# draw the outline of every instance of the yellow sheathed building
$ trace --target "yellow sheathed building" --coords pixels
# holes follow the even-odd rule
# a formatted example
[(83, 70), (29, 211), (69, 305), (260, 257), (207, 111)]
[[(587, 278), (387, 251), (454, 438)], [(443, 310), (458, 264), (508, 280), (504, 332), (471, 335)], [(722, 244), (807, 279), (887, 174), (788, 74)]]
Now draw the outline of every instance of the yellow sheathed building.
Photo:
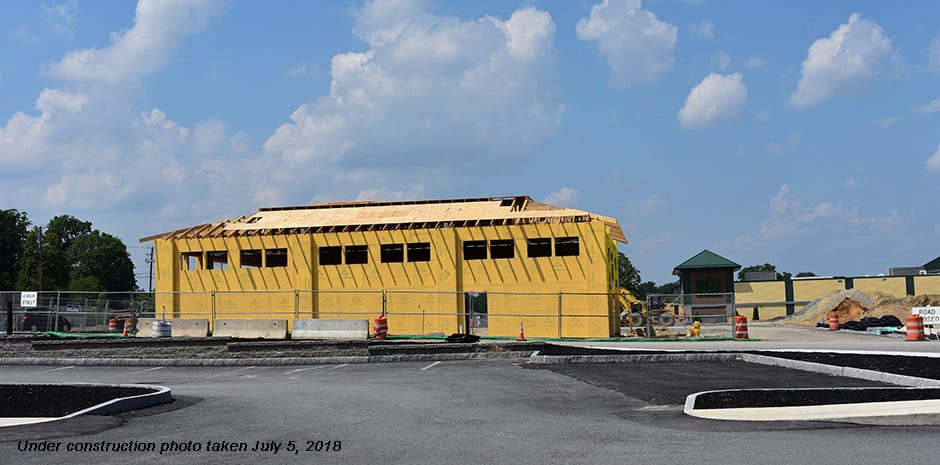
[(167, 316), (187, 318), (239, 317), (254, 318), (371, 318), (386, 310), (390, 334), (447, 334), (471, 331), (496, 336), (517, 336), (522, 322), (528, 337), (607, 337), (619, 334), (619, 308), (612, 297), (618, 290), (616, 242), (627, 242), (615, 218), (536, 202), (527, 196), (506, 197), (392, 202), (350, 202), (261, 209), (254, 214), (141, 238), (155, 244), (156, 309), (166, 308)]

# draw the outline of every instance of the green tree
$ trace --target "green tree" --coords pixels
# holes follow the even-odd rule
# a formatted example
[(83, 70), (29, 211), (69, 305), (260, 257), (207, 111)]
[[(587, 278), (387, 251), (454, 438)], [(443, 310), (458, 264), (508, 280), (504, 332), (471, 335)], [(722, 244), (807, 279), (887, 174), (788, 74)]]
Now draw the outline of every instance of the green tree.
[(681, 291), (681, 284), (679, 280), (663, 284), (657, 287), (656, 293), (661, 294), (679, 294)]
[(657, 293), (657, 286), (655, 282), (651, 281), (647, 281), (641, 283), (638, 288), (638, 292), (634, 294), (637, 298), (641, 300), (645, 300), (648, 295)]
[[(24, 290), (65, 289), (68, 283), (69, 268), (65, 250), (60, 245), (57, 235), (38, 228), (30, 230), (23, 245), (23, 253), (17, 267), (18, 273), (16, 284), (17, 289)], [(40, 260), (42, 269), (40, 284)]]
[(778, 272), (775, 265), (769, 263), (765, 263), (760, 265), (753, 265), (741, 268), (738, 275), (739, 282), (744, 280), (745, 273), (750, 272), (774, 272), (776, 280), (786, 280), (791, 279), (792, 275), (788, 272)]
[(633, 294), (639, 298), (639, 291), (641, 279), (640, 276), (640, 272), (624, 254), (618, 251), (617, 257), (618, 275), (618, 283), (619, 287), (630, 290)]
[(0, 290), (12, 290), (15, 286), (17, 279), (17, 269), (23, 253), (23, 247), (27, 236), (30, 223), (26, 213), (13, 209), (0, 210)]
[(814, 273), (812, 272), (800, 272), (795, 275), (795, 277), (801, 278), (799, 277), (814, 277), (818, 276)]
[[(127, 291), (136, 289), (136, 282), (134, 274), (134, 267), (126, 248), (122, 241), (114, 236), (95, 230), (90, 233), (78, 236), (72, 241), (68, 251), (68, 257), (71, 267), (69, 287), (73, 289), (78, 286), (84, 287), (80, 290), (109, 291)], [(97, 279), (97, 284), (87, 278)], [(90, 287), (99, 287), (96, 289), (87, 289)]]

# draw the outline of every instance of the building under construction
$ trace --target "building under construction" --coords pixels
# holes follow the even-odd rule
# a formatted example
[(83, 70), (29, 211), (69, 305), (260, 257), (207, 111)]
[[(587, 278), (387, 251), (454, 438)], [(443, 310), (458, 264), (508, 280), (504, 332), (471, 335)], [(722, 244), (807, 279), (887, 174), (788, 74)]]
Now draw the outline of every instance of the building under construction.
[(169, 316), (203, 318), (218, 316), (320, 318), (369, 318), (387, 309), (390, 334), (420, 334), (465, 332), (473, 323), (472, 308), (482, 293), (487, 331), (490, 336), (516, 336), (523, 321), (528, 336), (603, 337), (620, 334), (619, 307), (611, 296), (617, 294), (617, 242), (627, 242), (615, 218), (536, 202), (527, 196), (390, 202), (344, 202), (291, 207), (263, 208), (253, 214), (141, 238), (155, 243), (157, 309), (165, 308)]

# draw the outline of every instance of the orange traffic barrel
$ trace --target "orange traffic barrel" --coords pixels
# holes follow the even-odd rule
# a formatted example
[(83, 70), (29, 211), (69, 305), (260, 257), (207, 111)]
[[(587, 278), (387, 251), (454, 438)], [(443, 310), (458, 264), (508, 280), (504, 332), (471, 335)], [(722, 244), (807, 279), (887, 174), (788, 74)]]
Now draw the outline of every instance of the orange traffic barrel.
[(840, 328), (839, 317), (837, 312), (831, 312), (829, 315), (829, 331), (838, 331)]
[(741, 315), (737, 315), (735, 318), (735, 338), (748, 339), (747, 318)]
[(112, 317), (109, 321), (108, 327), (108, 331), (112, 333), (117, 332), (117, 319), (113, 318)]
[(387, 318), (385, 315), (379, 315), (374, 318), (373, 331), (373, 336), (378, 339), (385, 339), (387, 335), (388, 331)]
[(919, 341), (925, 339), (923, 317), (919, 315), (909, 315), (906, 321), (907, 325), (906, 336), (906, 340), (911, 341)]

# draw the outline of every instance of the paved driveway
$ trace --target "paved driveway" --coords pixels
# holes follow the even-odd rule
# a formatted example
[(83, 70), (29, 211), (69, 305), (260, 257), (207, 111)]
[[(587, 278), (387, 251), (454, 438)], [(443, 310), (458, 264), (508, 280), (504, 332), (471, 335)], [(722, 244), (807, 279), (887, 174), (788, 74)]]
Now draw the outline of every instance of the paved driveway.
[[(153, 368), (103, 367), (0, 367), (0, 382), (96, 382), (160, 384), (170, 386), (179, 402), (119, 417), (85, 417), (65, 422), (0, 430), (1, 463), (34, 464), (164, 463), (181, 464), (302, 463), (352, 464), (481, 463), (598, 464), (621, 463), (696, 464), (758, 463), (876, 464), (921, 462), (936, 457), (939, 427), (858, 427), (839, 424), (780, 424), (728, 423), (684, 417), (675, 404), (682, 394), (652, 395), (675, 383), (690, 391), (710, 385), (716, 377), (746, 384), (741, 365), (730, 363), (715, 366), (652, 364), (639, 368), (624, 364), (580, 367), (581, 375), (560, 369), (527, 366), (505, 361), (456, 361), (450, 362), (218, 368), (173, 367)], [(817, 385), (823, 383), (858, 385), (853, 381), (762, 367), (758, 378)], [(94, 452), (94, 448), (146, 447), (153, 443), (154, 452)], [(160, 454), (158, 448), (174, 444), (179, 451)], [(43, 440), (59, 451), (38, 451)]]

